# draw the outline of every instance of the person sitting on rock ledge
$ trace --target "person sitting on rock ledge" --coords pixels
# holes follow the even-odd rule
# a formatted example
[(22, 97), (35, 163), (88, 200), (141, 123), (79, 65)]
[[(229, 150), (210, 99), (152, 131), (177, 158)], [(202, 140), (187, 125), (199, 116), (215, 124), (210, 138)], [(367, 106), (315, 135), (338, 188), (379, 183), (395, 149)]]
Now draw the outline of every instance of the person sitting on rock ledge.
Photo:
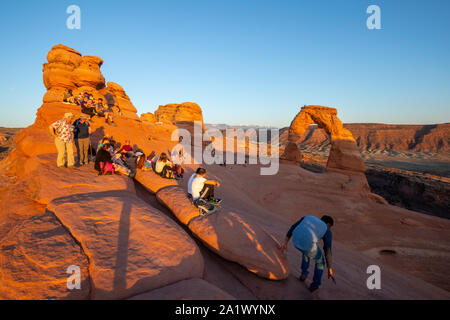
[(51, 134), (55, 139), (55, 143), (57, 150), (58, 154), (57, 159), (57, 166), (60, 168), (65, 165), (65, 158), (67, 154), (67, 168), (74, 168), (73, 140), (74, 128), (72, 124), (73, 114), (71, 113), (65, 113), (64, 118), (55, 122), (49, 126), (49, 130)]
[(109, 143), (106, 143), (102, 145), (102, 146), (98, 151), (96, 157), (94, 167), (99, 173), (99, 175), (115, 174), (114, 173), (114, 169), (113, 160), (110, 151), (109, 151), (111, 147)]
[(117, 126), (117, 125), (114, 121), (113, 117), (114, 111), (112, 108), (112, 106), (108, 104), (108, 108), (107, 106), (104, 111), (105, 115), (105, 123), (113, 126)]
[(188, 198), (191, 198), (195, 204), (199, 199), (203, 199), (208, 201), (214, 204), (219, 204), (223, 201), (219, 198), (215, 198), (214, 191), (214, 186), (220, 187), (220, 183), (214, 180), (208, 180), (205, 178), (206, 174), (206, 169), (202, 168), (198, 168), (194, 174), (190, 178), (188, 182)]
[(63, 103), (68, 104), (77, 104), (77, 101), (73, 95), (72, 91), (73, 90), (69, 89), (68, 90), (64, 92), (63, 99)]
[(309, 288), (312, 293), (320, 287), (322, 279), (323, 271), (325, 266), (324, 257), (318, 243), (322, 239), (324, 243), (323, 249), (325, 253), (325, 257), (328, 268), (328, 278), (333, 280), (334, 283), (336, 283), (332, 268), (332, 256), (331, 252), (332, 242), (332, 233), (330, 229), (334, 224), (332, 217), (324, 215), (320, 220), (314, 216), (305, 216), (291, 226), (282, 245), (280, 246), (280, 250), (284, 252), (291, 237), (293, 237), (293, 243), (296, 248), (302, 252), (302, 263), (301, 267), (302, 273), (299, 279), (300, 281), (304, 282), (308, 275), (310, 259), (315, 259), (315, 266), (313, 280)]
[(97, 102), (98, 103), (94, 103), (94, 106), (96, 111), (96, 115), (99, 117), (105, 117), (105, 123), (115, 126), (116, 125), (113, 120), (113, 111), (111, 107), (105, 107), (103, 103), (103, 99), (98, 97)]
[(165, 178), (173, 179), (174, 175), (172, 169), (173, 165), (171, 161), (169, 159), (166, 153), (161, 153), (158, 160), (156, 162), (154, 171), (162, 177)]
[(110, 138), (108, 137), (103, 137), (99, 143), (96, 151), (97, 153), (100, 149), (101, 148), (102, 148), (104, 144), (109, 143), (110, 143)]
[(133, 151), (133, 146), (132, 148), (130, 140), (125, 140), (124, 144), (121, 147), (119, 151), (120, 152), (124, 151), (127, 152)]
[(92, 106), (92, 100), (89, 100), (87, 96), (86, 95), (83, 99), (83, 100), (80, 105), (81, 105), (81, 112), (88, 115), (89, 117), (90, 118), (91, 118), (96, 115), (96, 112), (95, 107)]

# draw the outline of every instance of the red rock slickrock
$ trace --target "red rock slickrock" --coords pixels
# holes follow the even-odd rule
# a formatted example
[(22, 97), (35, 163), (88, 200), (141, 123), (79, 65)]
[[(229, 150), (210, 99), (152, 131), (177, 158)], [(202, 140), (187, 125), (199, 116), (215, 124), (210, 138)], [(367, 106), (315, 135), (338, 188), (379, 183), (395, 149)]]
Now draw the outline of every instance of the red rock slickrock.
[[(164, 179), (151, 172), (138, 172), (136, 180), (146, 187), (153, 195), (125, 175), (98, 176), (91, 164), (77, 169), (57, 168), (54, 142), (48, 131), (48, 126), (69, 111), (77, 118), (82, 114), (79, 106), (61, 103), (65, 89), (73, 89), (74, 95), (86, 91), (103, 98), (118, 109), (115, 116), (116, 127), (105, 124), (104, 119), (95, 117), (90, 120), (93, 131), (92, 142), (95, 148), (102, 137), (108, 136), (121, 143), (128, 139), (147, 154), (166, 152), (177, 142), (171, 141), (172, 131), (195, 120), (203, 121), (200, 107), (192, 103), (160, 107), (154, 116), (157, 121), (153, 122), (151, 116), (139, 118), (133, 105), (121, 86), (104, 80), (100, 70), (102, 59), (92, 56), (85, 56), (63, 45), (56, 45), (49, 53), (43, 71), (43, 79), (47, 90), (34, 124), (20, 131), (14, 139), (15, 149), (0, 164), (0, 299), (148, 299), (209, 299), (311, 299), (311, 294), (298, 279), (300, 253), (291, 247), (285, 255), (278, 248), (278, 241), (283, 239), (290, 225), (304, 215), (329, 214), (336, 218), (334, 249), (335, 272), (338, 285), (324, 279), (323, 288), (315, 295), (320, 299), (449, 299), (449, 285), (445, 270), (448, 264), (449, 224), (446, 220), (429, 217), (371, 199), (370, 195), (359, 192), (367, 184), (353, 149), (354, 140), (337, 118), (335, 108), (309, 107), (292, 125), (292, 140), (303, 131), (305, 124), (314, 122), (326, 128), (336, 143), (327, 173), (317, 174), (297, 166), (283, 165), (275, 176), (260, 175), (259, 166), (208, 166), (208, 176), (222, 183), (216, 192), (225, 199), (220, 211), (202, 218), (186, 197), (187, 178), (182, 181)], [(374, 292), (366, 289), (367, 265), (382, 265), (383, 288)], [(72, 291), (67, 288), (68, 266), (79, 266), (81, 275), (81, 290)], [(395, 260), (381, 260), (380, 251), (388, 248), (399, 252)], [(194, 172), (198, 165), (185, 165), (186, 176)], [(188, 227), (181, 227), (171, 218), (177, 218)]]
[(160, 189), (156, 194), (158, 200), (172, 211), (176, 217), (192, 231), (194, 235), (215, 252), (224, 258), (228, 260), (236, 262), (258, 276), (273, 280), (279, 280), (286, 279), (290, 273), (289, 265), (286, 258), (278, 249), (279, 244), (256, 223), (250, 219), (246, 218), (235, 210), (226, 208), (222, 208), (220, 214), (203, 217), (199, 216), (199, 212), (197, 208), (191, 204), (185, 195), (184, 190), (177, 186)]
[(205, 130), (203, 119), (202, 111), (199, 105), (195, 103), (189, 102), (185, 102), (180, 104), (174, 104), (160, 105), (154, 114), (157, 121), (165, 123), (166, 122), (170, 123), (175, 124), (180, 127), (188, 130), (193, 134), (193, 129), (192, 125), (195, 120), (201, 122), (203, 131)]
[(324, 129), (331, 138), (331, 149), (327, 164), (327, 170), (348, 171), (352, 171), (358, 173), (364, 173), (366, 167), (358, 148), (355, 140), (350, 131), (344, 128), (342, 123), (337, 116), (337, 109), (320, 106), (304, 106), (291, 123), (289, 130), (288, 143), (288, 147), (286, 148), (282, 158), (291, 161), (298, 161), (300, 152), (297, 145), (308, 128), (311, 124), (315, 124)]

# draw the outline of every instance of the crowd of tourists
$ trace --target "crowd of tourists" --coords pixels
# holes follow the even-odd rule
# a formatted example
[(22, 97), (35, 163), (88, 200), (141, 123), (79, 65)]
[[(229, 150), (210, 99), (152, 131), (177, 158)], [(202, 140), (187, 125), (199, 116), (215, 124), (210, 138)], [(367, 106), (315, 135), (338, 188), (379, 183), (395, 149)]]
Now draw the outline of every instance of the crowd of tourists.
[(72, 90), (68, 89), (63, 96), (63, 103), (70, 104), (79, 105), (82, 113), (87, 115), (89, 120), (90, 119), (96, 116), (105, 118), (105, 123), (109, 125), (116, 126), (114, 119), (114, 112), (111, 105), (105, 104), (102, 97), (95, 99), (93, 95), (87, 92), (81, 93), (76, 97), (73, 94)]
[[(104, 137), (99, 143), (97, 148), (93, 150), (90, 138), (91, 130), (88, 118), (84, 113), (74, 122), (72, 113), (66, 113), (63, 119), (57, 121), (49, 126), (50, 132), (55, 139), (55, 143), (58, 153), (56, 166), (61, 167), (75, 168), (73, 146), (74, 141), (77, 148), (78, 165), (82, 166), (93, 160), (95, 161), (94, 167), (100, 175), (110, 175), (118, 173), (134, 178), (138, 169), (145, 171), (152, 171), (163, 178), (170, 179), (183, 179), (184, 170), (182, 166), (186, 157), (181, 142), (172, 150), (171, 158), (165, 153), (146, 157), (143, 151), (136, 146), (132, 146), (130, 140), (125, 140), (123, 145), (108, 137)], [(332, 246), (332, 235), (331, 228), (334, 224), (333, 218), (329, 216), (324, 216), (320, 219), (313, 216), (305, 216), (292, 225), (280, 247), (281, 252), (285, 252), (291, 238), (296, 249), (302, 253), (301, 272), (299, 280), (303, 282), (307, 279), (311, 259), (315, 261), (313, 280), (309, 288), (312, 293), (321, 286), (323, 272), (326, 264), (328, 271), (328, 278), (336, 282), (333, 271), (331, 250)], [(215, 196), (215, 187), (220, 187), (220, 182), (206, 178), (206, 169), (200, 167), (188, 180), (188, 197), (199, 210), (201, 214), (211, 213), (223, 201)], [(319, 241), (323, 241), (323, 252), (319, 246)]]

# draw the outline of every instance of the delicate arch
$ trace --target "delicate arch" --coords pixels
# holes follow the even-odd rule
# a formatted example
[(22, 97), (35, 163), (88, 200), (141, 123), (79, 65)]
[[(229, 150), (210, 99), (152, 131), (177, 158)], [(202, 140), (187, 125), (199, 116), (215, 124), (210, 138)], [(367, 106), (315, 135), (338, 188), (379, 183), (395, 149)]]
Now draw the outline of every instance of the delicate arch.
[(350, 131), (344, 128), (342, 123), (337, 116), (337, 109), (321, 106), (304, 106), (291, 123), (289, 130), (288, 143), (283, 154), (282, 159), (298, 162), (302, 159), (301, 153), (298, 147), (298, 143), (308, 128), (311, 124), (316, 124), (321, 128), (330, 136), (331, 142), (331, 148), (327, 164), (327, 170), (347, 170), (351, 171), (364, 172), (366, 168), (364, 162), (354, 139)]

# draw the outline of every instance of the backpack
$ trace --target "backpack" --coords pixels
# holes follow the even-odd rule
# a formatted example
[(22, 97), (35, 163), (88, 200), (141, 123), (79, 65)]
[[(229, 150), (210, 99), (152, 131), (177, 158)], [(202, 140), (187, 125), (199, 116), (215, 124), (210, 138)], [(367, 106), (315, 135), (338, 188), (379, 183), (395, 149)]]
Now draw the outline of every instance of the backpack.
[(100, 162), (100, 169), (101, 169), (99, 174), (102, 175), (114, 175), (114, 167), (112, 163), (106, 162)]
[(206, 200), (201, 198), (198, 199), (192, 202), (199, 210), (200, 216), (205, 216), (209, 215), (213, 213), (217, 210), (217, 207), (213, 205)]
[(161, 172), (161, 177), (168, 179), (174, 179), (174, 174), (171, 167), (169, 166), (165, 166)]

